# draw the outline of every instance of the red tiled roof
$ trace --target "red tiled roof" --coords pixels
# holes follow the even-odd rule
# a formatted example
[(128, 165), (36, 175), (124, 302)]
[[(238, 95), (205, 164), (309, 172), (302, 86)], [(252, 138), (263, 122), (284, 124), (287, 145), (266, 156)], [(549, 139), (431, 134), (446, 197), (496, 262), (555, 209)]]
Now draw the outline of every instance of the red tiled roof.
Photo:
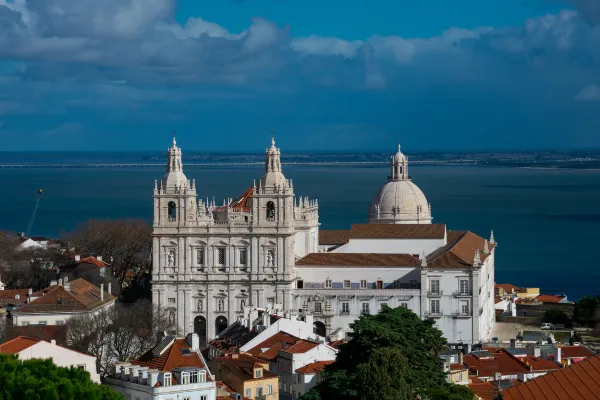
[(600, 357), (593, 357), (583, 361), (528, 381), (512, 387), (502, 392), (503, 400), (596, 400), (600, 399)]
[[(216, 359), (221, 363), (227, 366), (230, 370), (244, 381), (253, 380), (253, 381), (265, 379), (277, 378), (277, 375), (269, 371), (264, 365), (264, 361), (247, 354), (234, 355), (236, 356), (220, 357)], [(256, 368), (262, 368), (262, 376), (259, 378), (255, 378), (253, 371)]]
[(467, 370), (468, 369), (465, 365), (457, 363), (452, 363), (454, 364), (450, 364), (450, 370), (453, 371)]
[(393, 254), (371, 253), (311, 253), (296, 262), (296, 267), (340, 266), (381, 267), (406, 266), (415, 267), (420, 265), (422, 262), (412, 255), (408, 254)]
[(350, 236), (350, 230), (319, 230), (319, 245), (342, 245), (348, 243)]
[(284, 351), (293, 354), (301, 354), (311, 350), (319, 346), (319, 343), (307, 340), (300, 340), (294, 344), (290, 347), (283, 350)]
[(335, 362), (334, 360), (329, 360), (331, 361), (317, 361), (306, 365), (302, 367), (295, 370), (295, 372), (305, 374), (314, 374), (318, 371), (324, 371), (325, 367)]
[[(448, 244), (435, 251), (427, 256), (427, 262), (429, 266), (438, 267), (459, 267), (472, 266), (474, 261), (475, 251), (479, 250), (482, 263), (490, 255), (484, 253), (485, 243), (485, 239), (469, 231), (464, 232), (460, 231), (448, 231), (447, 236)], [(488, 250), (491, 252), (496, 245), (488, 244)]]
[(30, 338), (22, 336), (18, 336), (20, 337), (15, 338), (0, 345), (0, 353), (5, 354), (17, 354), (26, 349), (40, 342), (40, 340)]
[(345, 342), (342, 340), (338, 340), (336, 341), (330, 342), (328, 345), (333, 348), (335, 349), (339, 349), (339, 346)]
[[(23, 304), (27, 301), (29, 294), (29, 289), (15, 289), (11, 290), (0, 290), (0, 305), (6, 305), (10, 304), (17, 305)], [(16, 296), (19, 296), (19, 299), (16, 299)]]
[(523, 373), (529, 372), (529, 368), (524, 363), (505, 351), (501, 350), (493, 354), (493, 358), (481, 358), (481, 359), (474, 355), (464, 355), (463, 360), (464, 364), (468, 366), (478, 377), (493, 377), (497, 373), (504, 375)]
[[(278, 345), (277, 352), (281, 349), (281, 343), (285, 342), (287, 346), (294, 344), (301, 339), (296, 337), (285, 332), (278, 332), (269, 338), (260, 343), (248, 351), (248, 353), (254, 356), (258, 356), (267, 351), (276, 345)], [(262, 350), (266, 348), (268, 350)]]
[(350, 238), (353, 239), (444, 239), (446, 231), (446, 224), (353, 224), (350, 231)]
[[(140, 357), (139, 359), (131, 361), (132, 364), (154, 368), (163, 371), (170, 371), (176, 368), (190, 367), (207, 368), (204, 364), (202, 359), (197, 352), (190, 351), (188, 355), (184, 355), (181, 350), (190, 348), (185, 339), (175, 339), (172, 345), (167, 348), (159, 357), (155, 357), (153, 353), (154, 349), (150, 350)], [(206, 378), (210, 380), (210, 376)]]
[(221, 389), (230, 393), (235, 393), (229, 386), (222, 381), (217, 381), (216, 383), (216, 387)]
[(563, 296), (549, 295), (541, 294), (536, 297), (537, 300), (543, 303), (558, 303), (566, 297), (567, 296)]
[(495, 288), (500, 288), (504, 290), (505, 292), (509, 293), (513, 293), (520, 292), (521, 290), (521, 288), (517, 286), (510, 284), (495, 284)]
[(57, 344), (62, 345), (66, 345), (66, 325), (56, 325), (36, 326), (32, 325), (28, 326), (13, 326), (7, 326), (5, 337), (5, 340), (13, 339), (22, 336), (38, 340), (44, 340), (48, 341), (52, 340), (56, 340)]
[(227, 208), (231, 208), (237, 210), (250, 211), (250, 200), (252, 197), (253, 188), (251, 187), (241, 195), (230, 203), (229, 203), (228, 207), (224, 206), (218, 207), (215, 209), (219, 210), (223, 210)]
[(499, 316), (505, 312), (505, 310), (499, 309), (495, 309), (495, 312), (496, 316)]
[(79, 311), (92, 310), (102, 305), (117, 299), (110, 294), (105, 292), (103, 300), (101, 300), (100, 289), (84, 279), (80, 278), (69, 283), (69, 290), (65, 290), (63, 286), (52, 286), (47, 293), (41, 297), (21, 307), (17, 312), (22, 313), (59, 312)]
[(85, 258), (84, 258), (77, 262), (77, 264), (91, 264), (101, 268), (106, 267), (108, 264), (95, 258), (95, 257), (90, 256)]
[(595, 354), (591, 350), (584, 346), (560, 346), (561, 352), (561, 358), (585, 358), (593, 356)]
[(489, 382), (481, 382), (479, 383), (474, 383), (468, 384), (468, 387), (480, 398), (484, 400), (495, 400), (497, 397), (499, 391), (498, 388)]
[(522, 358), (523, 362), (528, 365), (532, 367), (532, 371), (550, 371), (557, 370), (561, 368), (561, 366), (554, 362), (550, 360), (538, 357), (532, 356), (527, 356)]

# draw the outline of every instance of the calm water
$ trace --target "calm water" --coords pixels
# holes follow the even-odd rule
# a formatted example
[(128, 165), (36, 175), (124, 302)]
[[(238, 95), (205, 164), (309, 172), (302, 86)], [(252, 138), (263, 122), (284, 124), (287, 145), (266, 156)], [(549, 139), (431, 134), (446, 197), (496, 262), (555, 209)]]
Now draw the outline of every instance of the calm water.
[[(586, 294), (600, 293), (600, 262), (594, 250), (600, 242), (600, 171), (570, 171), (460, 167), (413, 166), (410, 171), (414, 181), (422, 188), (432, 205), (435, 222), (445, 222), (452, 229), (469, 229), (487, 238), (492, 228), (498, 242), (496, 268), (497, 282), (510, 282), (518, 285), (540, 287), (547, 293), (566, 292), (572, 300)], [(25, 231), (34, 204), (37, 190), (43, 187), (44, 193), (32, 234), (54, 236), (74, 228), (78, 223), (90, 218), (151, 218), (153, 181), (163, 175), (162, 169), (139, 168), (135, 169), (44, 169), (0, 170), (0, 207), (3, 211), (0, 217), (0, 230)], [(344, 229), (355, 223), (365, 222), (371, 198), (386, 178), (388, 170), (382, 167), (285, 167), (286, 176), (293, 178), (296, 193), (319, 199), (321, 224), (323, 229)], [(196, 178), (199, 196), (215, 198), (219, 204), (223, 198), (240, 194), (262, 173), (259, 168), (206, 168), (187, 170), (188, 178)]]

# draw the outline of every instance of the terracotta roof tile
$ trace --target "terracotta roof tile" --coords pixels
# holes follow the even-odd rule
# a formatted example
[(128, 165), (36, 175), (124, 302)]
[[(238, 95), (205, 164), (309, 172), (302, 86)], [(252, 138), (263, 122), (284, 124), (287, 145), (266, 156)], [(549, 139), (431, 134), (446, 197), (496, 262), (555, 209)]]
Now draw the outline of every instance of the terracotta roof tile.
[(7, 327), (5, 336), (5, 340), (12, 339), (20, 336), (24, 336), (33, 339), (50, 341), (51, 340), (56, 340), (57, 344), (62, 345), (66, 345), (66, 325), (50, 325), (42, 326), (38, 325), (22, 326), (16, 326), (12, 325)]
[(350, 236), (350, 230), (319, 230), (319, 245), (342, 245), (348, 243)]
[(450, 370), (453, 371), (467, 370), (468, 369), (465, 365), (457, 363), (452, 363), (454, 364), (450, 364)]
[(463, 363), (469, 367), (471, 371), (480, 377), (493, 377), (497, 373), (504, 375), (524, 373), (528, 372), (529, 368), (521, 361), (507, 352), (502, 350), (492, 354), (493, 358), (481, 358), (481, 359), (474, 355), (465, 355), (463, 358)]
[(306, 365), (302, 367), (295, 370), (295, 372), (305, 374), (314, 374), (318, 371), (324, 371), (326, 366), (331, 364), (335, 362), (334, 360), (329, 360), (331, 361), (317, 361)]
[[(472, 266), (474, 261), (475, 251), (480, 249), (480, 256), (482, 263), (489, 255), (484, 253), (485, 239), (469, 231), (464, 232), (456, 231), (448, 231), (448, 241), (446, 246), (444, 246), (427, 256), (427, 261), (429, 266), (438, 267), (463, 267)], [(495, 245), (488, 244), (488, 248), (491, 253)]]
[(560, 346), (561, 352), (561, 358), (587, 358), (595, 355), (591, 350), (584, 346)]
[(335, 349), (339, 349), (339, 346), (342, 344), (344, 344), (344, 341), (342, 340), (338, 340), (336, 341), (335, 341), (328, 343), (329, 346)]
[(237, 210), (250, 211), (251, 200), (252, 196), (253, 188), (251, 187), (241, 195), (235, 199), (230, 203), (229, 203), (228, 207), (225, 206), (217, 207), (216, 210), (226, 210), (224, 209), (229, 208)]
[[(18, 305), (24, 304), (27, 300), (29, 295), (29, 289), (10, 289), (8, 290), (0, 290), (0, 305), (4, 305), (4, 306), (9, 304)], [(18, 295), (19, 299), (15, 299)]]
[[(191, 367), (195, 367), (208, 370), (202, 359), (197, 352), (190, 352), (186, 355), (183, 354), (182, 349), (190, 349), (190, 348), (185, 339), (175, 339), (172, 345), (167, 348), (160, 357), (155, 357), (153, 353), (154, 349), (150, 350), (136, 360), (132, 360), (131, 363), (136, 365), (145, 366), (163, 371), (171, 371), (176, 368)], [(207, 373), (207, 380), (211, 379)]]
[(0, 345), (0, 353), (5, 354), (16, 354), (40, 342), (40, 340), (30, 338), (22, 336), (18, 336), (20, 337), (15, 338)]
[(311, 253), (296, 262), (296, 267), (311, 266), (309, 267), (322, 266), (362, 266), (360, 267), (404, 266), (415, 267), (420, 265), (421, 263), (417, 258), (409, 254), (393, 254), (371, 253)]
[(22, 313), (57, 312), (79, 311), (92, 310), (117, 298), (105, 292), (103, 301), (101, 300), (100, 289), (82, 278), (69, 282), (69, 290), (65, 290), (64, 286), (54, 286), (43, 296), (21, 307), (17, 312)]
[(520, 290), (522, 289), (518, 286), (517, 286), (510, 284), (495, 284), (495, 288), (500, 288), (504, 290), (505, 292), (510, 293), (514, 293), (522, 291)]
[(439, 239), (444, 239), (446, 232), (446, 224), (355, 224), (351, 226), (350, 235), (350, 239)]
[(498, 388), (489, 382), (483, 382), (479, 383), (474, 383), (468, 384), (468, 387), (480, 398), (484, 400), (495, 400), (499, 392)]
[(504, 400), (600, 400), (600, 357), (593, 357), (583, 361), (520, 384), (503, 391), (502, 394)]
[(282, 351), (285, 351), (292, 354), (300, 354), (305, 353), (319, 346), (319, 344), (320, 343), (307, 340), (300, 340), (294, 344), (290, 347)]
[(94, 265), (100, 268), (106, 267), (108, 264), (95, 258), (96, 257), (89, 256), (78, 261), (76, 264), (89, 264)]
[[(279, 376), (267, 370), (268, 365), (265, 366), (265, 362), (257, 358), (247, 354), (238, 354), (240, 355), (233, 356), (221, 357), (217, 359), (220, 363), (227, 366), (230, 370), (244, 381), (248, 381), (250, 380), (255, 381), (276, 378)], [(259, 378), (254, 378), (254, 368), (262, 368), (262, 376)]]
[(301, 339), (294, 336), (284, 332), (278, 332), (269, 338), (260, 343), (248, 351), (248, 353), (254, 356), (258, 356), (262, 354), (270, 349), (276, 345), (280, 346), (277, 350), (281, 349), (282, 342), (285, 342), (287, 347), (288, 346), (292, 345)]
[(527, 356), (522, 358), (523, 362), (528, 365), (531, 366), (533, 371), (551, 371), (560, 369), (562, 366), (553, 361), (539, 357), (531, 356)]
[(549, 295), (541, 294), (537, 296), (536, 297), (537, 300), (543, 303), (558, 303), (566, 297), (566, 296)]

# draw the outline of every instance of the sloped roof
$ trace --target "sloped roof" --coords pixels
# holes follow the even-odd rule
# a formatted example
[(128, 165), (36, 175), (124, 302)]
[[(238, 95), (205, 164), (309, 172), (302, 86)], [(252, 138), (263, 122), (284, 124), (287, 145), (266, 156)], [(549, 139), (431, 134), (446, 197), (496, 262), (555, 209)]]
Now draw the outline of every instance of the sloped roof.
[[(191, 349), (186, 340), (181, 338), (182, 339), (175, 339), (171, 345), (158, 357), (155, 357), (152, 349), (147, 352), (138, 359), (136, 360), (132, 360), (131, 363), (135, 365), (145, 366), (167, 372), (176, 368), (195, 367), (208, 370), (202, 359), (197, 352), (191, 351), (187, 352), (185, 356), (181, 349)], [(207, 375), (207, 380), (211, 379), (209, 375)]]
[(561, 358), (587, 358), (592, 356), (595, 354), (591, 350), (584, 346), (558, 346), (561, 350)]
[(519, 292), (521, 291), (521, 287), (515, 285), (509, 284), (495, 284), (494, 288), (500, 288), (504, 290), (505, 292), (510, 293), (514, 293)]
[[(10, 304), (19, 305), (25, 303), (29, 295), (29, 289), (14, 289), (12, 290), (0, 290), (0, 305), (6, 305)], [(15, 298), (19, 295), (19, 299)]]
[(394, 254), (372, 253), (310, 253), (296, 262), (296, 267), (311, 266), (309, 267), (322, 266), (346, 266), (350, 267), (354, 266), (367, 267), (384, 267), (402, 266), (415, 267), (420, 265), (422, 262), (412, 255), (408, 254)]
[(301, 339), (285, 332), (280, 331), (269, 338), (258, 344), (248, 351), (249, 354), (262, 358), (268, 359), (271, 355), (268, 351), (274, 348), (271, 352), (276, 357), (278, 351), (282, 349), (282, 343), (285, 343), (287, 347), (291, 346)]
[[(279, 376), (266, 369), (262, 360), (247, 354), (240, 354), (229, 357), (222, 357), (218, 358), (219, 362), (229, 367), (230, 370), (244, 381), (250, 381), (248, 380), (256, 381), (266, 379), (276, 378)], [(262, 376), (259, 378), (255, 378), (253, 371), (256, 368), (262, 368)]]
[(22, 336), (19, 336), (0, 345), (0, 353), (5, 354), (17, 354), (26, 349), (40, 342), (40, 340), (26, 337)]
[(482, 382), (478, 380), (480, 382), (475, 382), (467, 385), (479, 398), (485, 400), (495, 400), (499, 391), (498, 388), (489, 382)]
[[(490, 255), (484, 253), (486, 239), (483, 238), (469, 231), (448, 231), (447, 241), (447, 245), (440, 248), (427, 256), (427, 260), (428, 266), (435, 267), (464, 267), (473, 266), (476, 249), (480, 251), (480, 258), (482, 262)], [(496, 245), (488, 244), (488, 250), (491, 252)]]
[(285, 351), (292, 354), (300, 354), (305, 353), (319, 346), (319, 344), (320, 343), (302, 339), (298, 341), (290, 347), (287, 348), (283, 351)]
[(493, 357), (480, 358), (475, 355), (470, 354), (463, 357), (463, 363), (469, 367), (471, 371), (480, 377), (493, 377), (495, 373), (499, 373), (503, 375), (525, 373), (529, 372), (529, 368), (522, 362), (507, 352), (502, 350), (492, 354)]
[(444, 239), (446, 232), (446, 224), (353, 224), (350, 231), (350, 238), (353, 239)]
[(350, 236), (350, 230), (319, 230), (319, 245), (342, 245), (348, 243)]
[(563, 300), (566, 296), (556, 295), (551, 295), (541, 294), (537, 296), (536, 297), (537, 300), (543, 303), (558, 303)]
[(250, 211), (250, 200), (252, 197), (253, 192), (253, 188), (251, 187), (241, 195), (228, 204), (228, 206), (221, 206), (216, 208), (216, 210), (224, 210), (227, 208), (243, 211)]
[(70, 282), (68, 291), (61, 285), (50, 287), (47, 293), (31, 302), (21, 307), (17, 313), (43, 313), (58, 312), (81, 311), (92, 310), (102, 305), (116, 300), (116, 298), (110, 294), (105, 292), (102, 300), (101, 298), (100, 289), (84, 279), (80, 278)]
[(600, 357), (596, 356), (583, 361), (517, 385), (510, 388), (502, 392), (503, 400), (596, 400), (600, 399)]
[(317, 361), (306, 365), (295, 370), (295, 372), (305, 374), (314, 374), (318, 371), (324, 371), (325, 367), (335, 362), (334, 360), (331, 360), (327, 361)]
[(83, 258), (78, 261), (75, 265), (82, 264), (90, 264), (98, 267), (101, 268), (108, 266), (108, 264), (95, 258), (96, 257), (88, 256), (90, 257)]

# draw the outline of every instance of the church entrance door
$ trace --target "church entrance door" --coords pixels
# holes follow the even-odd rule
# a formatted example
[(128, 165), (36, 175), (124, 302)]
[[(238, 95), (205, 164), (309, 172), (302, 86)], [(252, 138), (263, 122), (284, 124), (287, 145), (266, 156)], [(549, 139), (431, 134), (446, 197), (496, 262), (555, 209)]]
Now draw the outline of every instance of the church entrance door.
[(194, 320), (194, 331), (199, 337), (199, 341), (201, 346), (202, 346), (206, 345), (207, 333), (206, 327), (207, 329), (206, 319), (202, 316), (197, 316)]
[(228, 327), (228, 322), (227, 318), (223, 316), (218, 316), (215, 322), (216, 334), (218, 335)]

